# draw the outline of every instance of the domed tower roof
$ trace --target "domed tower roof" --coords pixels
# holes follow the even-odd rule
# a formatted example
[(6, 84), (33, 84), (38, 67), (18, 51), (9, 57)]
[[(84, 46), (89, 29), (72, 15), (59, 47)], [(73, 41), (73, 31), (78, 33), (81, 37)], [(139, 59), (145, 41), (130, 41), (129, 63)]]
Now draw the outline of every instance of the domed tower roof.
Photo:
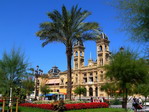
[(76, 46), (84, 46), (82, 41), (78, 41), (73, 45)]
[(101, 34), (101, 38), (104, 39), (108, 39), (107, 35), (102, 32)]
[(58, 68), (59, 67), (53, 66), (55, 67), (51, 67), (53, 68), (49, 70), (48, 73), (49, 74), (52, 76), (58, 76), (58, 75), (60, 71)]

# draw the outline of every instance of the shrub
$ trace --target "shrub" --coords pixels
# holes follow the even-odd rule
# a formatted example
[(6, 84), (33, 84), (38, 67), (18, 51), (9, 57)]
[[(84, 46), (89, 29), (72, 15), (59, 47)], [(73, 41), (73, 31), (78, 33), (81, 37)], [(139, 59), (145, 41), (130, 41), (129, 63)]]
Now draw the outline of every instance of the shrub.
[(45, 100), (41, 100), (39, 101), (33, 101), (34, 104), (48, 104), (53, 102), (54, 101)]
[(123, 102), (117, 99), (115, 100), (111, 100), (110, 103), (112, 105), (121, 105), (122, 103)]

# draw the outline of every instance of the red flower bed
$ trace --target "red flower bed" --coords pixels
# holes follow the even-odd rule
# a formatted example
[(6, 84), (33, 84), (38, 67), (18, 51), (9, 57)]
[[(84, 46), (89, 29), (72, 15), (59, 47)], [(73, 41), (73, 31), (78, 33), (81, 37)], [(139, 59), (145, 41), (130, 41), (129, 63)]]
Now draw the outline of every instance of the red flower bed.
[(96, 108), (108, 108), (108, 104), (106, 103), (95, 102), (91, 103), (84, 103), (70, 104), (65, 104), (66, 109), (68, 110), (79, 109), (83, 109)]
[(24, 104), (20, 104), (19, 106), (28, 107), (32, 107), (46, 109), (53, 110), (53, 105), (49, 104), (38, 104), (26, 103), (22, 103)]
[[(108, 108), (108, 104), (106, 103), (95, 102), (91, 103), (83, 103), (69, 104), (65, 104), (66, 110), (82, 109), (97, 108)], [(20, 106), (28, 107), (32, 107), (46, 109), (53, 110), (53, 108), (54, 110), (53, 105), (49, 104), (37, 104), (27, 103), (23, 103), (25, 104), (20, 104)]]
[(3, 102), (3, 100), (0, 100), (0, 102)]

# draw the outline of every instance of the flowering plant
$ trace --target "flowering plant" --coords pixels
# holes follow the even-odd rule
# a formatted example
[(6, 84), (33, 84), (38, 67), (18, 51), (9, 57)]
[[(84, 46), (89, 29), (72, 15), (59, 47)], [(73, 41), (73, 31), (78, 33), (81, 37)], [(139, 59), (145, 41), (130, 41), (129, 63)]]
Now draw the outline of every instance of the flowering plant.
[(109, 105), (107, 103), (103, 102), (98, 102), (84, 103), (69, 104), (64, 104), (64, 102), (59, 102), (61, 101), (50, 104), (36, 104), (28, 103), (20, 104), (20, 106), (28, 107), (32, 107), (45, 109), (52, 110), (58, 110), (60, 109), (65, 110), (63, 109), (67, 110), (82, 109), (97, 108), (108, 108)]

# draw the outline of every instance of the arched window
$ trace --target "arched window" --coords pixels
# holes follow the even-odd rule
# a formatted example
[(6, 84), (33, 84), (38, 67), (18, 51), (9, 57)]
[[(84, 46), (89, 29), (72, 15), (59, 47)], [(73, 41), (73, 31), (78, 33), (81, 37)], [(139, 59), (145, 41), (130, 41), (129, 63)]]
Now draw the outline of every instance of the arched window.
[(96, 96), (98, 96), (98, 86), (97, 88), (96, 86), (95, 91)]
[(80, 51), (80, 56), (82, 56), (82, 51)]
[(77, 50), (75, 55), (78, 56), (78, 53)]
[(102, 46), (99, 46), (99, 51), (102, 51)]
[(64, 79), (62, 77), (61, 79), (61, 83), (63, 86), (64, 82)]
[(89, 96), (93, 96), (93, 88), (91, 86), (89, 89)]

